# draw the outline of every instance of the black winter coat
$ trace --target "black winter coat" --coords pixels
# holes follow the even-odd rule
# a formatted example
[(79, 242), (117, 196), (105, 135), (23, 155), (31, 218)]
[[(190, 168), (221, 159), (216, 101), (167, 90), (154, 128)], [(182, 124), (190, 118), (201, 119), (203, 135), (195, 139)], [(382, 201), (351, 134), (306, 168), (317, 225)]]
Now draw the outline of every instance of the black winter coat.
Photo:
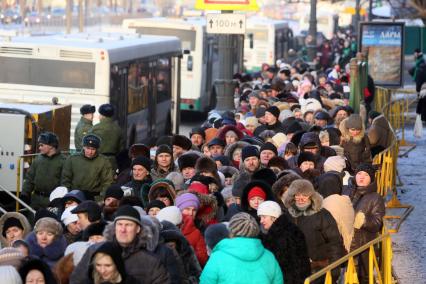
[(268, 234), (263, 235), (262, 241), (263, 245), (273, 253), (278, 262), (283, 273), (284, 283), (289, 284), (302, 284), (307, 277), (311, 274), (309, 256), (304, 234), (296, 225), (291, 222), (287, 214), (283, 214), (275, 221), (267, 233)]

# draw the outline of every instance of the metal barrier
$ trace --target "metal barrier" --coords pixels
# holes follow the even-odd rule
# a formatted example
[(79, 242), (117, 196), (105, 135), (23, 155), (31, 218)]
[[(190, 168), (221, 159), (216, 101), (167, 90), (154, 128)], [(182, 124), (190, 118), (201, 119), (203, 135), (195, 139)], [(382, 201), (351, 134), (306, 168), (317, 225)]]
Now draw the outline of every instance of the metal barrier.
[[(393, 283), (392, 272), (392, 251), (390, 234), (386, 232), (375, 239), (367, 243), (361, 247), (351, 252), (344, 257), (317, 272), (305, 279), (304, 284), (309, 284), (313, 281), (325, 276), (324, 284), (331, 284), (336, 282), (332, 278), (331, 270), (341, 267), (341, 265), (347, 263), (343, 281), (338, 283), (351, 284), (359, 283), (356, 266), (355, 258), (361, 254), (368, 250), (369, 256), (369, 283), (389, 284)], [(376, 255), (375, 249), (376, 245), (381, 247), (381, 254)]]

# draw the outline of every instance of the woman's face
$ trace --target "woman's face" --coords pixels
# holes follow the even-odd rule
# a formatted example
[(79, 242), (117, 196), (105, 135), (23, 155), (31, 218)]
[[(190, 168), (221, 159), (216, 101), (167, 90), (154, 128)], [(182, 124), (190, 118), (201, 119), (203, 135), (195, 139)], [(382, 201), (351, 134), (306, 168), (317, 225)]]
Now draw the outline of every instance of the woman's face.
[(226, 135), (225, 138), (226, 144), (229, 145), (236, 142), (237, 141), (237, 137), (235, 135), (231, 134), (230, 135)]
[(269, 230), (272, 225), (276, 219), (275, 217), (262, 215), (260, 217), (260, 223), (265, 230)]
[(264, 199), (260, 197), (256, 196), (252, 197), (249, 201), (249, 206), (254, 209), (257, 210), (259, 205), (263, 202), (264, 202)]
[(51, 244), (53, 241), (55, 237), (55, 236), (53, 233), (45, 231), (38, 231), (36, 234), (37, 243), (43, 248), (44, 248)]
[(156, 216), (161, 209), (157, 207), (153, 207), (148, 211), (148, 215), (154, 217)]
[(255, 126), (251, 124), (248, 124), (244, 127), (246, 127), (246, 129), (253, 133), (254, 133), (255, 127)]
[(356, 179), (356, 184), (361, 187), (363, 187), (367, 186), (371, 183), (371, 179), (368, 173), (364, 172), (365, 171), (361, 171), (357, 173), (355, 177)]
[(96, 270), (102, 279), (103, 281), (107, 281), (112, 280), (116, 273), (116, 267), (111, 257), (107, 255), (106, 255), (102, 257), (101, 257), (96, 260), (95, 267)]
[(241, 157), (242, 149), (240, 148), (238, 148), (233, 152), (232, 157), (234, 161), (241, 161)]
[(45, 279), (42, 273), (38, 270), (32, 269), (34, 270), (30, 270), (25, 279), (25, 284), (43, 284), (45, 283)]
[(167, 208), (167, 206), (171, 206), (171, 200), (167, 197), (158, 197), (155, 199), (162, 201), (166, 206)]

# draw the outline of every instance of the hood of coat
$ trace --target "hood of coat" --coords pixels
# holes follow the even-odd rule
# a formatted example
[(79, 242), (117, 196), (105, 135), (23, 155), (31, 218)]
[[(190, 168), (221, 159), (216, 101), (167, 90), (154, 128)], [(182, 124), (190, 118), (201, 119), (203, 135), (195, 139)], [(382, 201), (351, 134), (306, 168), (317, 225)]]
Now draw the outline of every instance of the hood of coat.
[(48, 260), (55, 261), (59, 260), (63, 255), (67, 246), (66, 238), (62, 235), (57, 238), (49, 245), (43, 248), (38, 244), (35, 232), (31, 232), (26, 239), (27, 242), (30, 248), (31, 255), (37, 256), (41, 258), (47, 258)]
[(362, 124), (362, 129), (359, 134), (353, 137), (351, 137), (349, 133), (349, 129), (346, 126), (346, 121), (349, 119), (347, 118), (341, 122), (339, 126), (339, 131), (340, 129), (344, 141), (348, 142), (352, 140), (356, 144), (361, 142), (365, 135), (365, 126), (366, 125)]
[(295, 186), (293, 185), (285, 192), (283, 198), (283, 202), (285, 206), (293, 217), (296, 217), (295, 210), (296, 210), (295, 205), (295, 195), (299, 193), (301, 194), (310, 195), (311, 205), (307, 208), (303, 214), (307, 216), (317, 213), (321, 210), (322, 206), (323, 197), (317, 192), (313, 188), (309, 188), (304, 186)]
[(190, 245), (187, 240), (182, 233), (183, 232), (173, 224), (167, 221), (163, 221), (162, 223), (161, 221), (162, 227), (160, 234), (166, 243), (171, 241), (176, 243), (176, 248), (179, 254), (184, 256), (189, 255), (191, 254), (191, 250)]
[(156, 219), (150, 216), (144, 216), (141, 218), (141, 222), (143, 226), (143, 227), (146, 231), (147, 236), (148, 236), (146, 244), (146, 249), (151, 252), (155, 251), (157, 247), (160, 242), (160, 226), (161, 226), (160, 222)]
[(342, 177), (336, 172), (328, 172), (323, 174), (316, 179), (316, 186), (317, 192), (321, 194), (323, 198), (326, 198), (331, 195), (336, 194), (340, 195), (342, 193), (343, 187)]
[(31, 226), (28, 221), (26, 217), (20, 213), (16, 212), (8, 212), (0, 217), (0, 237), (1, 247), (6, 247), (8, 246), (6, 238), (3, 235), (3, 230), (6, 220), (12, 217), (18, 219), (22, 226), (24, 230), (23, 231), (23, 237), (25, 238), (31, 231)]
[(383, 114), (381, 114), (372, 120), (372, 125), (384, 129), (389, 129), (390, 127), (389, 123), (386, 118), (385, 118)]
[(320, 149), (321, 149), (321, 142), (317, 133), (313, 132), (308, 132), (303, 134), (299, 143), (299, 146), (302, 152), (305, 146), (306, 145), (310, 143), (315, 143), (316, 146)]
[(228, 157), (230, 160), (230, 161), (234, 160), (232, 158), (234, 151), (238, 148), (242, 149), (243, 148), (246, 146), (252, 145), (250, 143), (243, 141), (238, 141), (236, 142), (226, 146), (225, 149), (224, 155)]
[(278, 174), (282, 176), (278, 178), (278, 180), (273, 184), (272, 189), (272, 191), (274, 195), (277, 200), (281, 200), (284, 189), (289, 187), (290, 185), (294, 180), (301, 179), (301, 177), (293, 171), (291, 170), (285, 170)]
[(172, 182), (166, 179), (159, 179), (157, 180), (151, 184), (151, 186), (149, 190), (148, 197), (149, 201), (151, 201), (155, 199), (156, 191), (157, 191), (161, 188), (165, 188), (170, 196), (172, 205), (174, 204), (174, 201), (176, 197), (176, 192), (174, 186)]
[(217, 244), (213, 251), (213, 255), (217, 251), (222, 253), (233, 257), (245, 262), (255, 262), (261, 258), (265, 252), (265, 249), (260, 240), (261, 239), (252, 238), (236, 237), (238, 238), (224, 239)]
[(264, 182), (265, 181), (258, 180), (254, 180), (250, 182), (244, 187), (243, 192), (241, 199), (241, 207), (244, 212), (248, 212), (252, 210), (249, 207), (248, 194), (253, 187), (259, 187), (265, 192), (266, 196), (265, 202), (267, 200), (275, 200), (270, 185)]

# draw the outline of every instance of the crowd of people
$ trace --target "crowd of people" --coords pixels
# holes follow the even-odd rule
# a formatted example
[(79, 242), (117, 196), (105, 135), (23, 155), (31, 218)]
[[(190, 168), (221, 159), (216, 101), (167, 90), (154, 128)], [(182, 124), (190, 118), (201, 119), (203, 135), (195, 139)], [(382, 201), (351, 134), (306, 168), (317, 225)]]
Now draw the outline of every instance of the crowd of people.
[[(236, 74), (235, 109), (220, 113), (212, 112), (201, 126), (193, 129), (188, 136), (178, 135), (159, 137), (154, 145), (135, 144), (124, 150), (120, 129), (114, 119), (114, 107), (108, 103), (99, 107), (100, 124), (92, 125), (95, 106), (86, 105), (81, 108), (82, 118), (75, 131), (76, 153), (66, 157), (58, 150), (58, 137), (53, 133), (42, 133), (38, 138), (40, 155), (34, 160), (25, 177), (21, 198), (37, 211), (35, 216), (25, 216), (16, 212), (5, 213), (0, 219), (0, 271), (3, 283), (69, 283), (74, 284), (99, 283), (303, 283), (305, 278), (373, 239), (381, 232), (385, 210), (384, 200), (376, 191), (375, 167), (372, 163), (373, 157), (392, 143), (392, 130), (386, 118), (378, 112), (372, 110), (366, 115), (353, 113), (345, 89), (351, 76), (337, 65), (321, 72), (311, 72), (306, 64), (297, 61), (293, 66), (282, 61), (273, 66), (265, 66), (259, 74)], [(356, 259), (360, 283), (368, 283), (368, 251)], [(364, 97), (364, 104), (370, 104), (374, 91)], [(341, 274), (341, 269), (332, 272), (335, 282)]]

